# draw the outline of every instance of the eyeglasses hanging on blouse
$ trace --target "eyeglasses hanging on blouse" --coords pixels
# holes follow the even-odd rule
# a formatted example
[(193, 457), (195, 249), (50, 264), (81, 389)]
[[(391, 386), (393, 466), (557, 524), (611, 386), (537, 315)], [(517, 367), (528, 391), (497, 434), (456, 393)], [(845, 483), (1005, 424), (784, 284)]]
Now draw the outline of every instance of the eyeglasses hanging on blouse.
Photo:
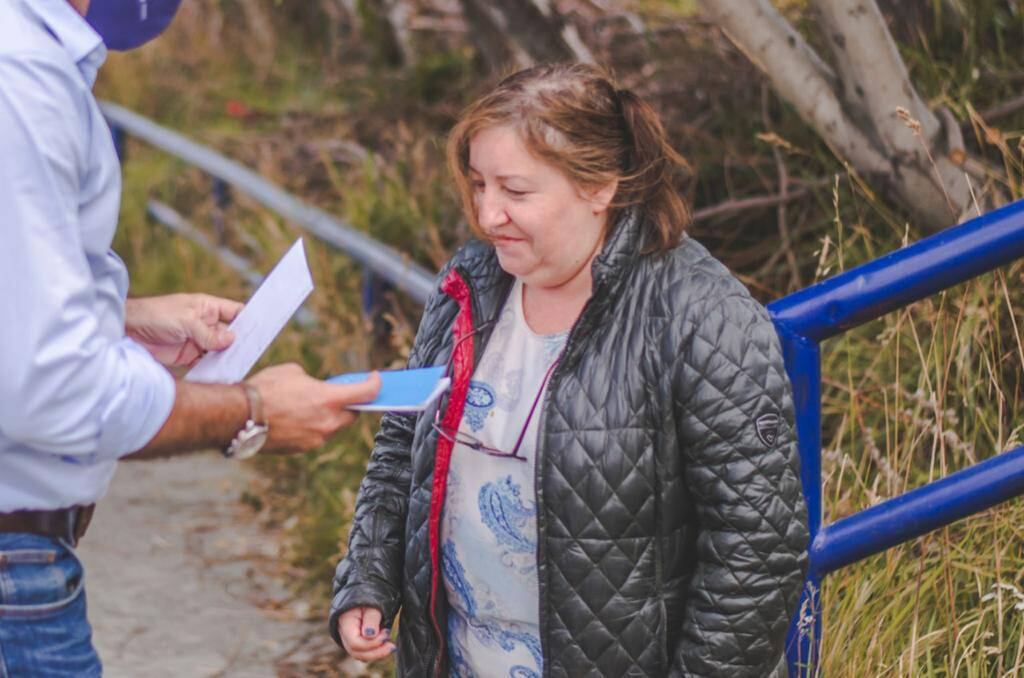
[[(518, 454), (533, 416), (542, 397), (545, 388), (562, 355), (560, 352), (548, 369), (533, 400), (525, 421), (513, 447), (510, 451), (490, 446), (468, 432), (442, 425), (440, 420), (443, 407), (439, 406), (435, 412), (434, 419), (432, 426), (438, 435), (453, 443), (461, 444), (473, 450), (494, 457), (515, 459), (519, 461), (527, 461), (526, 457)], [(463, 337), (454, 345), (447, 365), (446, 376), (451, 376), (454, 357), (458, 346), (465, 340), (473, 336), (492, 323), (492, 321), (477, 328), (472, 332)]]

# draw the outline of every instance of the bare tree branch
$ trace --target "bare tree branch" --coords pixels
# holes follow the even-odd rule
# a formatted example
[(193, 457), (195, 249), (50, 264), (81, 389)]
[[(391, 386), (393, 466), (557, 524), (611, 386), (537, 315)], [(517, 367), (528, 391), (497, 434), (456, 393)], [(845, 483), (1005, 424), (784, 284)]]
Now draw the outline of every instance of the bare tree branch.
[(980, 112), (980, 116), (987, 122), (993, 122), (997, 119), (1015, 113), (1020, 110), (1024, 109), (1024, 94)]
[(805, 187), (791, 192), (755, 196), (744, 198), (732, 199), (695, 210), (691, 216), (692, 221), (699, 222), (710, 220), (717, 217), (737, 212), (774, 207), (803, 198), (810, 193), (810, 189)]
[(593, 56), (581, 40), (575, 28), (565, 22), (548, 0), (461, 0), (467, 22), (471, 27), (470, 33), (478, 49), (493, 70), (499, 70), (511, 64), (521, 68), (540, 62), (567, 61), (571, 60), (593, 62)]
[[(955, 223), (969, 203), (970, 195), (964, 172), (939, 146), (946, 138), (938, 138), (939, 122), (914, 93), (904, 66), (874, 0), (817, 0), (827, 18), (829, 38), (840, 55), (840, 78), (833, 77), (810, 46), (768, 0), (701, 0), (704, 10), (769, 78), (776, 90), (850, 167), (870, 180), (880, 182), (934, 230)], [(857, 104), (844, 107), (839, 88), (844, 87)], [(897, 116), (897, 106), (911, 111), (907, 121)]]
[(726, 33), (730, 38), (769, 78), (775, 88), (840, 156), (848, 160), (863, 173), (888, 174), (891, 168), (886, 159), (875, 149), (873, 144), (847, 116), (833, 87), (834, 78), (827, 77), (831, 72), (803, 39), (767, 0), (701, 0), (705, 11)]
[(834, 54), (846, 102), (865, 111), (878, 134), (886, 150), (899, 156), (914, 158), (919, 165), (926, 162), (925, 151), (916, 135), (897, 115), (897, 107), (905, 108), (921, 125), (921, 133), (928, 145), (934, 141), (940, 130), (940, 122), (919, 97), (910, 81), (907, 70), (878, 7), (873, 1), (855, 0), (814, 0), (820, 13), (827, 40)]
[(411, 35), (410, 24), (415, 12), (409, 0), (388, 0), (385, 4), (386, 17), (391, 27), (397, 47), (400, 53), (402, 63), (407, 65), (415, 63), (417, 59), (413, 42)]

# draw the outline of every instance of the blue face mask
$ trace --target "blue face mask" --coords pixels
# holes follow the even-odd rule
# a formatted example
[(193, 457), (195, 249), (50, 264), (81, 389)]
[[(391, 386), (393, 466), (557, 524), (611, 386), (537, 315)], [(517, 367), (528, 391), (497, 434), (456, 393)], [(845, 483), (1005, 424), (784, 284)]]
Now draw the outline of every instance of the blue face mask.
[(85, 19), (101, 37), (108, 49), (124, 51), (138, 47), (156, 37), (164, 31), (178, 10), (181, 0), (91, 0)]

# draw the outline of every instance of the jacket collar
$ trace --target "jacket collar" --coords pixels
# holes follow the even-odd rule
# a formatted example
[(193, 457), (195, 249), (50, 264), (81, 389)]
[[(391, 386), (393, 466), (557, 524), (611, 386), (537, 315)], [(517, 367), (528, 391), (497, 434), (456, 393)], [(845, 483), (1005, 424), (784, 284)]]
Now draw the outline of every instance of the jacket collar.
[(15, 0), (54, 37), (78, 68), (90, 89), (95, 82), (99, 68), (105, 60), (107, 51), (100, 36), (72, 6), (67, 0)]
[(595, 289), (610, 276), (619, 276), (624, 269), (632, 267), (638, 257), (643, 244), (644, 228), (644, 220), (641, 210), (636, 207), (630, 207), (623, 210), (618, 217), (617, 222), (598, 255), (592, 263), (592, 275)]

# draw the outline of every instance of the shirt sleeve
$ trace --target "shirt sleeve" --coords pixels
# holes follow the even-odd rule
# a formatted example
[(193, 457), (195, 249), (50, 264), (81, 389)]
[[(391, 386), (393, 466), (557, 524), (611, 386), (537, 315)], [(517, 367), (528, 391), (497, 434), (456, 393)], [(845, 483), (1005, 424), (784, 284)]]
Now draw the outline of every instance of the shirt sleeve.
[(96, 458), (116, 458), (143, 447), (164, 424), (174, 403), (175, 379), (142, 348), (123, 335), (113, 338), (101, 328), (95, 283), (83, 239), (91, 236), (79, 221), (81, 167), (86, 167), (90, 144), (88, 125), (91, 93), (78, 75), (43, 53), (0, 57), (0, 324), (0, 429), (5, 437), (42, 452)]

